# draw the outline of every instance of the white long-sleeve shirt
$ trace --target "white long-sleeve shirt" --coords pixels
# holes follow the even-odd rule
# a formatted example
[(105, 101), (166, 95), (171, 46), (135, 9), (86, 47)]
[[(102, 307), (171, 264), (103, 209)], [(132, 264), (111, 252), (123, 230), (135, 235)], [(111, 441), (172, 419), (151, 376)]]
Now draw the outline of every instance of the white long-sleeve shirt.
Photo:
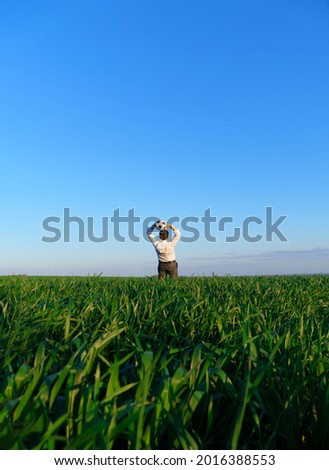
[(181, 234), (179, 230), (176, 228), (174, 236), (171, 241), (167, 240), (159, 240), (152, 234), (153, 230), (150, 226), (147, 230), (147, 234), (155, 249), (158, 257), (158, 261), (165, 262), (174, 261), (176, 260), (175, 256), (175, 252), (174, 248), (179, 239)]

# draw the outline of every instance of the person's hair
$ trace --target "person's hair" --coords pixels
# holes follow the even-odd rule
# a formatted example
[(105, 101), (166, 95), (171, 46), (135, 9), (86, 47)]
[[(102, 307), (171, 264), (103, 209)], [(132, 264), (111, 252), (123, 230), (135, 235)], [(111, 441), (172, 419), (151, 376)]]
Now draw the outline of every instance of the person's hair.
[(159, 233), (159, 237), (162, 239), (160, 240), (167, 240), (169, 238), (169, 234), (168, 230), (164, 229), (165, 230), (161, 230)]

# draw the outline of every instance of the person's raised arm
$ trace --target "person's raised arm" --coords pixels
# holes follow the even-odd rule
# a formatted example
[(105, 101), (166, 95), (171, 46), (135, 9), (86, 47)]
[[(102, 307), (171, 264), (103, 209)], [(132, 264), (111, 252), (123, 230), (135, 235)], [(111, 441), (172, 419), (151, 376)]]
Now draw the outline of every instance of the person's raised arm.
[(175, 244), (179, 238), (181, 234), (178, 228), (173, 226), (172, 224), (166, 224), (166, 228), (169, 228), (173, 230), (174, 234), (175, 234), (173, 240)]
[(149, 238), (152, 242), (155, 241), (155, 238), (152, 232), (153, 232), (156, 227), (156, 226), (155, 222), (153, 225), (147, 228), (147, 234)]
[(173, 230), (175, 232), (179, 232), (178, 228), (174, 227), (172, 224), (166, 224), (165, 228), (169, 228)]

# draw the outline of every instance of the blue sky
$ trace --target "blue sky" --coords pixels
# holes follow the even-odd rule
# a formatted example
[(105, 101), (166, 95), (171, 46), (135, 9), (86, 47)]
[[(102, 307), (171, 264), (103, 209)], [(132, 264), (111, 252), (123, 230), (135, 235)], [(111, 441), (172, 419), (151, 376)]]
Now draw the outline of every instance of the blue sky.
[[(151, 275), (156, 272), (156, 256), (152, 246), (142, 238), (142, 222), (147, 217), (197, 217), (200, 236), (194, 243), (179, 242), (176, 249), (181, 274), (282, 274), (328, 272), (329, 252), (328, 187), (329, 159), (329, 3), (325, 0), (175, 0), (107, 0), (59, 0), (55, 2), (2, 0), (0, 6), (0, 121), (1, 190), (0, 274), (58, 274)], [(101, 217), (112, 217), (117, 208), (124, 217), (132, 207), (141, 221), (134, 226), (141, 242), (113, 240), (113, 224), (109, 221), (109, 240), (94, 244), (87, 237), (87, 217), (94, 217), (95, 235), (101, 236)], [(86, 241), (79, 244), (77, 224), (71, 223), (71, 242), (44, 243), (41, 237), (52, 235), (43, 228), (43, 219), (53, 216), (62, 219), (57, 226), (62, 232), (64, 208), (85, 221)], [(250, 216), (258, 217), (263, 223), (249, 225), (251, 236), (262, 235), (260, 242), (250, 243), (242, 237), (234, 243), (226, 240)], [(265, 220), (266, 207), (272, 207), (273, 221), (286, 214), (280, 228), (287, 241), (281, 241), (276, 235), (266, 241)], [(210, 226), (216, 242), (206, 241), (201, 217), (208, 208), (217, 221)], [(223, 232), (218, 231), (218, 220), (223, 217), (233, 217)], [(119, 230), (127, 234), (126, 224), (122, 223)]]

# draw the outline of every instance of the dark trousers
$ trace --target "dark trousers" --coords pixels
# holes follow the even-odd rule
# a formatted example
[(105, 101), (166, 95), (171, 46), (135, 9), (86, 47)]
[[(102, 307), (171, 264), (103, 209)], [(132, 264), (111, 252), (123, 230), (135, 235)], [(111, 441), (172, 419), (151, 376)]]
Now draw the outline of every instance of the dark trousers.
[(178, 276), (178, 264), (176, 261), (170, 262), (162, 262), (160, 261), (158, 265), (158, 278), (161, 279), (165, 278), (168, 276), (171, 278), (177, 278)]

